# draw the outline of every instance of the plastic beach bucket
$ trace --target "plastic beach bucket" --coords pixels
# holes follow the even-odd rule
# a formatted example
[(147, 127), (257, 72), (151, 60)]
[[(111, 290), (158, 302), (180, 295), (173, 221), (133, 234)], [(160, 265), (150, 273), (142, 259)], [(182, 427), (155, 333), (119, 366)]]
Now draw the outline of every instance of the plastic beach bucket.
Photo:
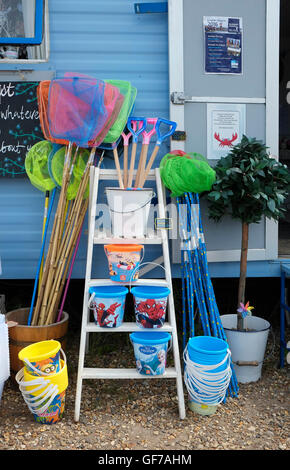
[(16, 374), (16, 380), (25, 402), (32, 413), (35, 421), (44, 424), (52, 424), (57, 422), (63, 417), (65, 406), (65, 400), (66, 390), (68, 386), (68, 377), (66, 359), (63, 350), (60, 350), (64, 357), (60, 361), (60, 371), (47, 377), (31, 375), (24, 367)]
[(139, 272), (138, 268), (142, 260), (141, 258), (142, 252), (144, 249), (143, 245), (131, 244), (127, 244), (121, 245), (110, 244), (112, 245), (105, 245), (104, 248), (108, 261), (109, 269), (109, 273), (111, 280), (117, 282), (128, 283), (133, 280), (137, 280), (138, 278)]
[(134, 303), (136, 322), (141, 328), (159, 328), (163, 326), (165, 321), (167, 302), (168, 295), (170, 294), (170, 290), (168, 287), (160, 286), (138, 286), (131, 289), (134, 299)]
[(110, 212), (112, 231), (112, 235), (118, 237), (123, 237), (127, 238), (134, 237), (142, 237), (146, 235), (147, 231), (147, 226), (151, 201), (154, 196), (153, 189), (143, 188), (137, 188), (121, 189), (112, 187), (114, 188), (106, 188), (106, 194)]
[(208, 336), (197, 336), (189, 339), (184, 355), (185, 363), (185, 370), (184, 379), (189, 395), (189, 408), (198, 413), (203, 415), (212, 414), (216, 411), (217, 406), (224, 398), (231, 378), (230, 355), (228, 344), (223, 340), (219, 338)]
[(143, 375), (160, 375), (164, 374), (166, 366), (167, 353), (169, 349), (168, 344), (171, 339), (171, 334), (166, 332), (135, 332), (130, 334), (130, 338), (134, 348), (137, 371)]
[(124, 286), (120, 286), (116, 285), (114, 286), (93, 286), (89, 288), (89, 292), (91, 295), (89, 301), (89, 308), (93, 310), (94, 316), (95, 324), (101, 327), (113, 328), (118, 327), (122, 324), (124, 315), (126, 295), (130, 291)]
[(27, 371), (32, 375), (40, 376), (43, 375), (50, 375), (60, 371), (60, 356), (61, 342), (54, 340), (46, 340), (48, 341), (43, 341), (32, 344), (22, 349), (21, 350), (18, 355), (19, 359), (24, 362), (24, 366)]

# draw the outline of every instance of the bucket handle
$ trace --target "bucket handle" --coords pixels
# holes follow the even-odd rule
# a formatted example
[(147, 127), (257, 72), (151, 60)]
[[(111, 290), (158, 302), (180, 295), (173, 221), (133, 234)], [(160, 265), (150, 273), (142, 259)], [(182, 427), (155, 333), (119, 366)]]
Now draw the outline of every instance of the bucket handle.
[[(25, 364), (40, 376), (47, 377), (51, 376), (53, 374), (46, 373), (41, 371), (33, 366), (27, 358), (24, 358), (23, 361)], [(62, 355), (64, 362), (64, 364), (62, 368), (61, 367), (61, 371), (65, 366), (67, 362), (65, 353), (64, 353), (63, 349), (60, 349), (60, 351)]]
[[(111, 208), (110, 209), (111, 212), (121, 214), (128, 214), (133, 212), (137, 212), (135, 211), (140, 210), (145, 207), (148, 203), (152, 201), (152, 200), (156, 195), (157, 194), (153, 191), (152, 195), (141, 207), (135, 208), (131, 210), (127, 211), (117, 211)], [(133, 189), (132, 192), (134, 191)]]
[[(56, 384), (54, 385), (48, 381), (43, 377), (37, 377), (30, 381), (23, 381), (24, 375), (23, 368), (17, 373), (15, 378), (18, 384), (24, 400), (28, 407), (30, 411), (34, 414), (41, 414), (45, 412), (48, 408), (58, 393), (58, 387)], [(45, 389), (40, 394), (35, 397), (30, 395), (34, 392), (43, 388)], [(26, 390), (26, 387), (36, 386), (31, 390)], [(41, 408), (38, 407), (43, 404)]]
[[(161, 267), (165, 272), (166, 273), (165, 267), (160, 264), (152, 262), (146, 262), (142, 263), (142, 261), (133, 271), (130, 278), (129, 285), (129, 292), (131, 292), (132, 282), (132, 278), (138, 268), (139, 270), (141, 266), (150, 264), (153, 265)], [(143, 257), (141, 261), (143, 260), (144, 256)]]

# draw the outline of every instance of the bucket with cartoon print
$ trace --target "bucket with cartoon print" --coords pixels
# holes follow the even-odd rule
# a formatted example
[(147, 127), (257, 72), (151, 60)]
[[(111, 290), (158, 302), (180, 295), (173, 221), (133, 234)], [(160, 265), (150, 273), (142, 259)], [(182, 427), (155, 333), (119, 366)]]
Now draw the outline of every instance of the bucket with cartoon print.
[[(109, 269), (109, 274), (112, 281), (117, 282), (128, 283), (132, 280), (134, 281), (138, 279), (139, 271), (139, 266), (143, 258), (144, 254), (144, 249), (143, 245), (133, 244), (112, 244), (110, 245), (105, 245), (104, 248), (108, 261)], [(133, 279), (131, 278), (133, 273)]]
[(170, 349), (169, 344), (171, 340), (171, 334), (166, 332), (135, 332), (130, 334), (130, 339), (133, 345), (136, 363), (136, 367), (138, 372), (143, 375), (164, 375), (166, 367), (167, 353)]
[(92, 311), (93, 309), (95, 324), (100, 327), (113, 328), (121, 326), (124, 316), (126, 296), (129, 291), (125, 286), (119, 285), (113, 285), (111, 286), (93, 286), (89, 288), (89, 292), (90, 296), (89, 301), (89, 307)]
[(29, 365), (29, 369), (35, 372), (35, 374), (29, 373), (26, 367), (28, 361), (25, 361), (25, 366), (17, 373), (15, 378), (18, 384), (24, 400), (32, 414), (35, 421), (42, 424), (52, 424), (61, 420), (63, 416), (65, 408), (65, 400), (66, 390), (68, 386), (68, 377), (66, 357), (62, 349), (61, 350), (62, 357), (60, 360), (60, 367), (57, 373), (48, 373), (42, 372), (30, 364)]
[(164, 325), (166, 313), (167, 301), (168, 296), (170, 293), (170, 289), (165, 286), (136, 286), (131, 289), (132, 295), (133, 293), (136, 322), (141, 328), (160, 328)]
[(28, 373), (32, 375), (41, 376), (43, 373), (47, 375), (53, 374), (59, 372), (61, 364), (60, 363), (60, 356), (61, 342), (54, 340), (46, 340), (48, 341), (43, 341), (32, 344), (24, 348), (19, 352), (18, 356), (21, 361), (24, 362), (24, 366)]

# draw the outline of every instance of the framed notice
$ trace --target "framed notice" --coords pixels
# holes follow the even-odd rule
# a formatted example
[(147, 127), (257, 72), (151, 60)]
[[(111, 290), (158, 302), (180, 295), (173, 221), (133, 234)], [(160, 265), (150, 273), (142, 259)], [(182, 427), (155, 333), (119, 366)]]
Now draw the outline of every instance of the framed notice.
[(205, 73), (210, 74), (242, 74), (242, 62), (243, 44), (242, 46), (243, 33), (242, 18), (241, 18), (206, 16), (203, 19), (204, 38), (205, 58)]
[(25, 177), (26, 173), (24, 164), (27, 151), (37, 142), (44, 139), (40, 123), (39, 116), (37, 98), (37, 87), (40, 82), (24, 82), (6, 81), (0, 83), (0, 177), (8, 177), (12, 178), (19, 177)]
[(246, 104), (229, 104), (207, 103), (207, 159), (219, 159), (227, 155), (233, 146), (240, 142), (243, 136), (246, 132)]

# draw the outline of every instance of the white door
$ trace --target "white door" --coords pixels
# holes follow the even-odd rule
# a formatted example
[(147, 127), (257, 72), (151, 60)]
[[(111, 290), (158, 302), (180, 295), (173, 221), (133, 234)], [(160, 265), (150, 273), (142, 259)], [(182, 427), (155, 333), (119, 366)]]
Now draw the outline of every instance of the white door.
[[(207, 117), (208, 103), (219, 103), (232, 105), (242, 104), (245, 109), (245, 134), (250, 137), (255, 137), (264, 141), (272, 155), (278, 159), (278, 149), (279, 129), (278, 125), (279, 99), (279, 0), (244, 0), (240, 2), (229, 0), (168, 0), (169, 28), (170, 118), (178, 123), (178, 130), (186, 132), (186, 141), (172, 141), (171, 148), (200, 153), (208, 157), (207, 132)], [(214, 73), (209, 75), (205, 70), (205, 46), (203, 24), (203, 18), (209, 16), (237, 18), (242, 19), (242, 69), (240, 74)], [(240, 257), (241, 229), (240, 222), (225, 217), (219, 225), (208, 219), (205, 202), (201, 202), (201, 207), (208, 252), (209, 262), (238, 261)], [(250, 228), (248, 260), (276, 259), (278, 255), (278, 224), (272, 221), (264, 220), (259, 224), (253, 224)], [(178, 242), (173, 241), (173, 262), (180, 262)], [(208, 160), (214, 165), (217, 160)]]

